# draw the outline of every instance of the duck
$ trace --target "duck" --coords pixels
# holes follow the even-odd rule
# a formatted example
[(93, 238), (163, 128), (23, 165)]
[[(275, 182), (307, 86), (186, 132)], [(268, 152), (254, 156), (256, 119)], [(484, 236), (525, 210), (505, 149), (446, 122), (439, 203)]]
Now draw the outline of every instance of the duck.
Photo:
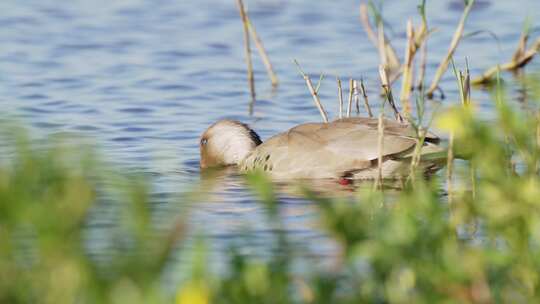
[[(263, 142), (257, 133), (246, 124), (238, 121), (226, 119), (218, 121), (207, 128), (201, 136), (199, 141), (201, 169), (222, 166), (236, 166), (243, 172), (258, 170), (264, 171), (274, 178), (282, 180), (295, 179), (333, 179), (362, 180), (379, 178), (379, 142), (378, 119), (365, 117), (348, 117), (325, 123), (304, 123), (271, 137)], [(409, 175), (413, 156), (418, 140), (415, 129), (409, 124), (383, 119), (384, 129), (382, 141), (382, 153), (381, 177), (385, 179), (400, 179)], [(420, 149), (421, 160), (419, 166), (426, 174), (436, 172), (441, 166), (441, 160), (424, 155), (442, 155), (443, 149), (439, 144), (440, 138), (428, 131)]]

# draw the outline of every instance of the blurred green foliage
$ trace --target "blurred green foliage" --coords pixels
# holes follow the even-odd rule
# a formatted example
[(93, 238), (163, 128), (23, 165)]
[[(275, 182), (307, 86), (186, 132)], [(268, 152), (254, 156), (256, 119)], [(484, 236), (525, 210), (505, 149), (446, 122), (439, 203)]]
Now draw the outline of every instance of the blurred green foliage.
[[(77, 148), (59, 139), (47, 149), (39, 149), (19, 130), (14, 134), (2, 136), (3, 142), (13, 145), (10, 158), (0, 168), (0, 303), (144, 303), (164, 301), (159, 279), (170, 252), (176, 240), (182, 236), (182, 225), (176, 225), (167, 233), (157, 236), (150, 224), (148, 197), (143, 183), (110, 177), (93, 157), (89, 149)], [(112, 236), (115, 241), (110, 260), (101, 266), (91, 258), (85, 248), (85, 227), (91, 211), (107, 196), (118, 196), (123, 213), (118, 235)]]
[[(172, 294), (164, 290), (162, 279), (172, 252), (185, 241), (185, 214), (173, 222), (166, 232), (158, 232), (152, 223), (146, 182), (135, 179), (111, 178), (87, 149), (74, 150), (63, 144), (52, 144), (46, 149), (38, 149), (24, 136), (12, 135), (13, 153), (0, 167), (0, 303), (11, 303), (342, 303), (540, 303), (540, 115), (538, 110), (540, 77), (535, 76), (525, 81), (536, 94), (520, 105), (508, 99), (502, 85), (494, 89), (492, 98), (497, 115), (495, 121), (478, 120), (475, 105), (448, 107), (436, 120), (440, 127), (454, 134), (456, 152), (464, 157), (450, 180), (416, 178), (409, 181), (401, 192), (391, 195), (377, 190), (363, 189), (353, 198), (333, 198), (308, 189), (303, 190), (304, 196), (315, 203), (319, 211), (321, 227), (339, 244), (340, 254), (331, 269), (299, 274), (292, 270), (294, 255), (281, 223), (279, 199), (271, 182), (261, 173), (248, 174), (247, 183), (268, 210), (268, 221), (272, 223), (277, 248), (264, 259), (249, 257), (232, 248), (225, 272), (217, 274), (208, 269), (204, 246), (195, 246), (192, 270)], [(89, 214), (107, 197), (114, 197), (121, 210), (118, 235), (113, 236), (115, 249), (108, 260), (97, 263), (89, 254), (83, 242)], [(441, 186), (453, 189), (449, 197)]]

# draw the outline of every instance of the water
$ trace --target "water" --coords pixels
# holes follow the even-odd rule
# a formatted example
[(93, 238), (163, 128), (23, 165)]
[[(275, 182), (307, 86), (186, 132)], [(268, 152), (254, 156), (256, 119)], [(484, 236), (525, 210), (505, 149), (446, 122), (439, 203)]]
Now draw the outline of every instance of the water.
[[(276, 69), (281, 85), (273, 90), (256, 52), (254, 57), (257, 95), (253, 116), (249, 114), (249, 93), (247, 89), (242, 40), (242, 27), (234, 1), (209, 1), (134, 0), (130, 1), (78, 0), (66, 2), (36, 0), (14, 1), (0, 2), (0, 101), (4, 117), (14, 118), (31, 127), (36, 136), (60, 133), (77, 133), (95, 142), (104, 158), (127, 171), (149, 176), (154, 186), (152, 207), (157, 221), (182, 207), (174, 198), (189, 189), (200, 178), (198, 164), (198, 136), (208, 125), (222, 118), (230, 118), (249, 123), (264, 139), (299, 123), (321, 120), (307, 89), (292, 60), (296, 58), (315, 80), (321, 72), (328, 75), (321, 87), (321, 98), (331, 115), (335, 116), (337, 107), (334, 75), (365, 79), (373, 105), (377, 108), (378, 68), (377, 53), (366, 37), (358, 19), (358, 1), (262, 0), (247, 1), (250, 14)], [(252, 244), (244, 247), (247, 253), (264, 255), (271, 232), (262, 207), (256, 202), (238, 174), (223, 174), (206, 200), (193, 207), (190, 219), (194, 232), (208, 237), (212, 252), (219, 255), (232, 243), (241, 239), (246, 226), (252, 228), (256, 237)], [(459, 65), (464, 66), (464, 57), (468, 56), (473, 76), (494, 64), (511, 58), (526, 16), (534, 21), (540, 19), (540, 2), (536, 0), (498, 1), (484, 0), (471, 13), (465, 32), (487, 30), (464, 41), (455, 56)], [(280, 211), (287, 232), (295, 244), (318, 258), (335, 255), (334, 247), (316, 227), (317, 214), (311, 203), (288, 194), (282, 194)], [(428, 80), (447, 49), (462, 9), (461, 0), (428, 2), (429, 24), (439, 30), (432, 35), (429, 46)], [(401, 57), (405, 40), (404, 30), (407, 16), (416, 16), (417, 1), (386, 1), (384, 9), (388, 31)], [(116, 225), (112, 211), (106, 208), (94, 214), (89, 234), (89, 246), (95, 255), (107, 255), (107, 231)], [(441, 84), (447, 96), (443, 106), (458, 100), (453, 76), (448, 73)], [(487, 119), (492, 113), (492, 105), (486, 92), (475, 90), (472, 95)], [(512, 85), (512, 95), (523, 98), (523, 92), (510, 75), (505, 75)], [(537, 60), (529, 70), (540, 67)]]

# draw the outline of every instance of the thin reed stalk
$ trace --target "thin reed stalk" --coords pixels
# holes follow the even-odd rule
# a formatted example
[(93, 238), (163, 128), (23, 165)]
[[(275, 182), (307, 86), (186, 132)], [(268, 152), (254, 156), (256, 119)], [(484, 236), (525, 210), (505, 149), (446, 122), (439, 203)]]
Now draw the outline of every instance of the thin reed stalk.
[(469, 74), (470, 74), (468, 66), (468, 61), (467, 63), (467, 67), (465, 71), (465, 72), (456, 69), (455, 64), (453, 60), (451, 60), (452, 68), (457, 81), (462, 105), (465, 106), (469, 104), (470, 102), (470, 97), (471, 93), (470, 91), (471, 87), (470, 82), (470, 78)]
[(321, 74), (317, 83), (317, 86), (315, 88), (315, 92), (318, 93), (321, 85), (324, 78), (324, 74)]
[(429, 88), (426, 92), (428, 97), (433, 97), (433, 93), (437, 90), (439, 83), (447, 69), (454, 54), (463, 36), (464, 26), (470, 12), (474, 4), (475, 0), (468, 0), (463, 13), (460, 20), (455, 32), (448, 51), (446, 55), (442, 60), (437, 70)]
[(466, 67), (465, 74), (463, 78), (464, 86), (465, 100), (465, 104), (470, 104), (471, 100), (471, 82), (470, 71), (468, 61), (466, 58)]
[(427, 37), (429, 33), (428, 29), (426, 11), (426, 0), (422, 0), (422, 2), (418, 7), (418, 9), (422, 19), (422, 22), (420, 28), (417, 32), (417, 35), (415, 35), (415, 42), (416, 46), (420, 46), (426, 42), (427, 41)]
[(342, 85), (341, 81), (339, 77), (340, 76), (336, 76), (337, 83), (338, 89), (338, 93), (339, 111), (338, 109), (339, 115), (339, 119), (342, 119), (343, 117), (343, 100)]
[(389, 60), (386, 47), (387, 41), (386, 37), (384, 33), (384, 25), (382, 21), (381, 21), (377, 23), (378, 43), (378, 47), (380, 60), (380, 64), (384, 66), (389, 66)]
[(384, 126), (383, 113), (381, 112), (378, 117), (378, 150), (377, 167), (378, 173), (377, 177), (376, 186), (378, 188), (382, 188), (383, 175), (382, 172), (383, 157), (384, 141)]
[(352, 106), (354, 90), (353, 86), (354, 86), (352, 77), (349, 81), (349, 91), (348, 102), (347, 113), (347, 117), (350, 117), (351, 115), (352, 110)]
[(378, 47), (378, 40), (377, 35), (373, 30), (371, 24), (369, 20), (369, 15), (368, 8), (367, 4), (363, 3), (361, 4), (360, 5), (360, 20), (367, 35), (370, 40), (377, 49)]
[[(293, 60), (297, 66), (300, 73), (304, 79), (312, 96), (316, 106), (318, 109), (325, 123), (328, 123), (328, 116), (321, 102), (319, 97), (318, 90), (313, 87), (313, 84), (309, 76), (302, 70), (300, 65), (297, 60)], [(321, 79), (322, 81), (322, 76)]]
[(524, 54), (526, 50), (527, 44), (529, 37), (529, 27), (527, 26), (526, 25), (520, 36), (519, 43), (518, 41), (518, 46), (512, 57), (512, 61), (518, 61)]
[(279, 81), (269, 57), (264, 47), (263, 43), (250, 19), (246, 13), (246, 18), (249, 30), (256, 46), (258, 50), (262, 60), (272, 84), (275, 88), (279, 83)]
[(422, 4), (418, 7), (422, 20), (422, 21), (418, 35), (415, 35), (416, 42), (416, 46), (420, 49), (420, 61), (418, 69), (418, 79), (417, 88), (423, 92), (425, 85), (424, 83), (425, 79), (425, 75), (427, 60), (427, 47), (429, 31), (428, 28), (426, 12), (426, 0), (422, 0)]
[(411, 19), (409, 19), (407, 23), (407, 42), (405, 52), (405, 59), (403, 64), (402, 81), (402, 86), (400, 96), (400, 100), (402, 104), (405, 115), (409, 118), (411, 110), (410, 98), (411, 90), (413, 86), (413, 59), (416, 48), (414, 38), (415, 34)]
[(420, 58), (418, 77), (417, 88), (421, 91), (424, 89), (425, 85), (425, 74), (427, 62), (427, 40), (421, 45), (420, 54)]
[[(377, 26), (378, 30), (376, 34), (371, 25), (369, 18), (369, 14), (368, 5), (363, 2), (360, 6), (360, 20), (367, 35), (369, 39), (372, 43), (378, 50), (381, 55), (381, 62), (386, 63), (389, 67), (393, 75), (394, 71), (398, 71), (400, 66), (400, 62), (396, 52), (385, 35), (384, 33), (384, 29), (382, 25), (382, 20), (379, 20)], [(382, 39), (380, 38), (382, 35)], [(381, 41), (383, 42), (381, 45)]]
[(362, 78), (360, 81), (360, 83), (361, 93), (363, 97), (365, 107), (368, 114), (370, 118), (373, 117), (373, 114), (370, 107), (368, 97), (363, 80)]
[(358, 83), (356, 79), (355, 81), (354, 79), (353, 84), (354, 98), (356, 110), (357, 117), (358, 116), (360, 112), (359, 101), (360, 98), (359, 95)]
[[(462, 106), (465, 107), (469, 105), (471, 96), (470, 90), (471, 86), (470, 83), (469, 68), (468, 61), (466, 61), (466, 67), (465, 74), (462, 70), (457, 70), (453, 59), (451, 59), (452, 68), (458, 85)], [(449, 137), (449, 144), (447, 154), (447, 177), (448, 197), (449, 203), (453, 203), (453, 189), (452, 178), (453, 172), (454, 150), (454, 131), (451, 131)], [(472, 192), (474, 197), (476, 191), (475, 170), (474, 164), (471, 163), (469, 170), (471, 181)]]
[(422, 148), (424, 144), (426, 133), (426, 132), (423, 127), (419, 126), (417, 133), (417, 140), (413, 154), (412, 161), (411, 159), (410, 173), (409, 177), (410, 177), (414, 185), (416, 175), (415, 173), (421, 159), (421, 154)]
[(239, 10), (243, 25), (244, 35), (244, 47), (246, 59), (247, 69), (247, 78), (252, 100), (255, 100), (256, 95), (255, 90), (255, 86), (253, 68), (251, 51), (250, 42), (250, 38), (248, 20), (244, 5), (243, 0), (237, 0), (237, 5)]
[(391, 107), (394, 112), (395, 119), (402, 123), (405, 121), (396, 106), (394, 100), (390, 84), (388, 80), (388, 77), (387, 72), (385, 67), (381, 65), (380, 67), (379, 65), (379, 73), (381, 80), (382, 86), (385, 93), (386, 99), (389, 103)]

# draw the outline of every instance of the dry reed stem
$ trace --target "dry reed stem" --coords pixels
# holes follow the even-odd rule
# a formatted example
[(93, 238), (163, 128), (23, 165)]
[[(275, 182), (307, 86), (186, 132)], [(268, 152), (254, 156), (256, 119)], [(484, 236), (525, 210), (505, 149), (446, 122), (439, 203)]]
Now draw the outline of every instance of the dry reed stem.
[(381, 65), (380, 67), (379, 65), (379, 73), (381, 80), (382, 86), (385, 93), (386, 98), (394, 112), (395, 119), (402, 123), (404, 122), (404, 120), (396, 106), (394, 100), (390, 84), (388, 80), (388, 77), (387, 72), (385, 67)]
[(461, 70), (459, 72), (459, 79), (461, 88), (460, 89), (462, 101), (462, 105), (464, 105), (464, 107), (467, 103), (467, 92), (465, 88), (465, 76)]
[(380, 60), (380, 64), (384, 66), (389, 66), (388, 61), (389, 63), (389, 59), (387, 54), (386, 43), (386, 38), (384, 32), (384, 25), (381, 21), (377, 24), (378, 42), (378, 48)]
[(353, 85), (354, 97), (356, 110), (357, 116), (358, 116), (360, 112), (359, 101), (359, 93), (358, 84), (356, 80), (353, 81)]
[(252, 36), (256, 46), (258, 50), (264, 65), (270, 78), (271, 82), (274, 87), (278, 85), (279, 81), (275, 72), (272, 65), (268, 55), (265, 49), (262, 41), (258, 35), (257, 32), (248, 15), (246, 13), (246, 17), (249, 30)]
[(427, 62), (427, 42), (426, 42), (422, 44), (420, 54), (420, 59), (418, 77), (418, 81), (417, 86), (421, 91), (424, 87), (425, 74)]
[(474, 4), (475, 0), (469, 0), (465, 8), (455, 32), (451, 42), (450, 47), (446, 55), (441, 62), (437, 70), (434, 78), (429, 88), (426, 93), (428, 97), (432, 97), (434, 92), (437, 90), (440, 81), (442, 77), (446, 71), (450, 63), (451, 59), (461, 40), (463, 34), (465, 23), (472, 8)]
[(321, 85), (322, 83), (323, 78), (324, 80), (324, 74), (320, 74), (319, 81), (318, 79), (317, 86), (315, 88), (315, 92), (318, 93)]
[(370, 107), (368, 97), (364, 84), (363, 79), (361, 79), (360, 82), (361, 93), (363, 97), (366, 110), (370, 118), (374, 117)]
[[(400, 62), (396, 52), (385, 35), (383, 31), (374, 32), (369, 19), (369, 14), (367, 5), (363, 2), (360, 6), (360, 20), (367, 35), (369, 39), (372, 43), (378, 50), (380, 54), (385, 54), (383, 59), (381, 57), (381, 62), (385, 61), (392, 71), (399, 70)], [(381, 40), (385, 42), (381, 46), (380, 42)], [(379, 36), (384, 37), (380, 40)]]
[(458, 86), (459, 94), (462, 105), (464, 104), (464, 100), (463, 83), (462, 83), (463, 81), (461, 71), (457, 72), (459, 71), (456, 69), (455, 63), (452, 58), (451, 64), (452, 62), (452, 67)]
[(247, 71), (247, 76), (248, 82), (250, 89), (252, 100), (255, 100), (255, 87), (253, 70), (253, 66), (251, 57), (251, 53), (249, 33), (249, 28), (247, 15), (245, 11), (243, 0), (236, 0), (237, 4), (243, 24), (244, 36), (244, 48), (246, 57)]
[(351, 115), (352, 109), (352, 105), (354, 90), (353, 85), (353, 80), (352, 77), (349, 81), (349, 91), (348, 102), (347, 113), (347, 117), (350, 117)]
[(407, 23), (407, 42), (405, 52), (405, 59), (403, 65), (403, 70), (402, 75), (403, 75), (401, 92), (400, 95), (400, 100), (404, 108), (405, 115), (410, 116), (411, 109), (410, 98), (411, 91), (413, 84), (413, 58), (416, 51), (415, 39), (414, 38), (415, 35), (412, 23), (413, 22), (409, 19)]
[[(452, 204), (453, 198), (453, 186), (452, 182), (453, 168), (454, 152), (453, 154), (454, 138), (454, 133), (455, 132), (451, 131), (449, 137), (449, 144), (447, 153), (447, 173), (446, 180), (447, 178), (448, 196), (448, 200), (450, 204)], [(460, 95), (463, 107), (467, 105), (469, 101), (467, 96), (470, 96), (470, 77), (463, 75), (462, 71), (457, 72), (453, 61), (452, 59), (452, 64), (454, 72), (458, 82)], [(474, 174), (474, 170), (471, 166), (471, 177)], [(468, 75), (469, 71), (467, 63), (467, 70), (466, 74)]]
[(376, 185), (378, 188), (382, 186), (382, 166), (383, 160), (384, 138), (384, 126), (383, 113), (381, 112), (378, 117), (378, 153), (377, 166), (378, 173)]
[(422, 147), (424, 143), (426, 134), (426, 131), (420, 126), (418, 130), (418, 136), (413, 155), (411, 162), (410, 171), (410, 177), (412, 180), (414, 186), (415, 176), (415, 171), (419, 164), (421, 159), (421, 155)]
[(451, 60), (452, 66), (458, 85), (459, 93), (462, 105), (465, 106), (469, 104), (470, 102), (471, 91), (470, 78), (470, 72), (468, 64), (468, 61), (466, 61), (466, 68), (465, 72), (464, 72), (460, 70), (458, 71), (455, 66), (453, 59), (452, 62)]
[(343, 117), (343, 99), (342, 88), (342, 84), (340, 79), (339, 76), (336, 76), (337, 83), (338, 87), (338, 93), (339, 111), (339, 119), (342, 119)]
[(471, 84), (470, 71), (469, 66), (467, 61), (464, 79), (464, 87), (465, 99), (464, 99), (466, 104), (470, 104), (471, 98)]
[(524, 52), (517, 60), (514, 59), (510, 62), (500, 65), (494, 66), (487, 70), (480, 76), (471, 80), (471, 83), (475, 85), (482, 84), (486, 83), (491, 81), (496, 74), (500, 71), (510, 71), (518, 69), (524, 66), (531, 61), (534, 57), (540, 50), (540, 38), (538, 38), (529, 49)]
[(513, 53), (512, 61), (517, 61), (522, 57), (526, 50), (527, 43), (529, 38), (529, 35), (527, 30), (525, 30), (521, 33), (519, 41), (518, 46), (514, 54)]
[(430, 33), (428, 30), (427, 22), (425, 18), (422, 18), (422, 22), (419, 28), (416, 32), (414, 36), (414, 41), (417, 48), (420, 48), (421, 45), (425, 43)]
[(377, 36), (373, 30), (371, 26), (371, 24), (369, 20), (369, 14), (367, 4), (363, 3), (361, 4), (360, 5), (360, 20), (368, 37), (373, 44), (374, 46), (378, 48), (378, 40)]
[(295, 59), (294, 61), (297, 66), (299, 71), (306, 82), (306, 83), (315, 103), (315, 104), (319, 111), (325, 123), (328, 123), (328, 116), (321, 102), (317, 91), (313, 86), (313, 84), (310, 78), (307, 74), (305, 74), (300, 65)]

